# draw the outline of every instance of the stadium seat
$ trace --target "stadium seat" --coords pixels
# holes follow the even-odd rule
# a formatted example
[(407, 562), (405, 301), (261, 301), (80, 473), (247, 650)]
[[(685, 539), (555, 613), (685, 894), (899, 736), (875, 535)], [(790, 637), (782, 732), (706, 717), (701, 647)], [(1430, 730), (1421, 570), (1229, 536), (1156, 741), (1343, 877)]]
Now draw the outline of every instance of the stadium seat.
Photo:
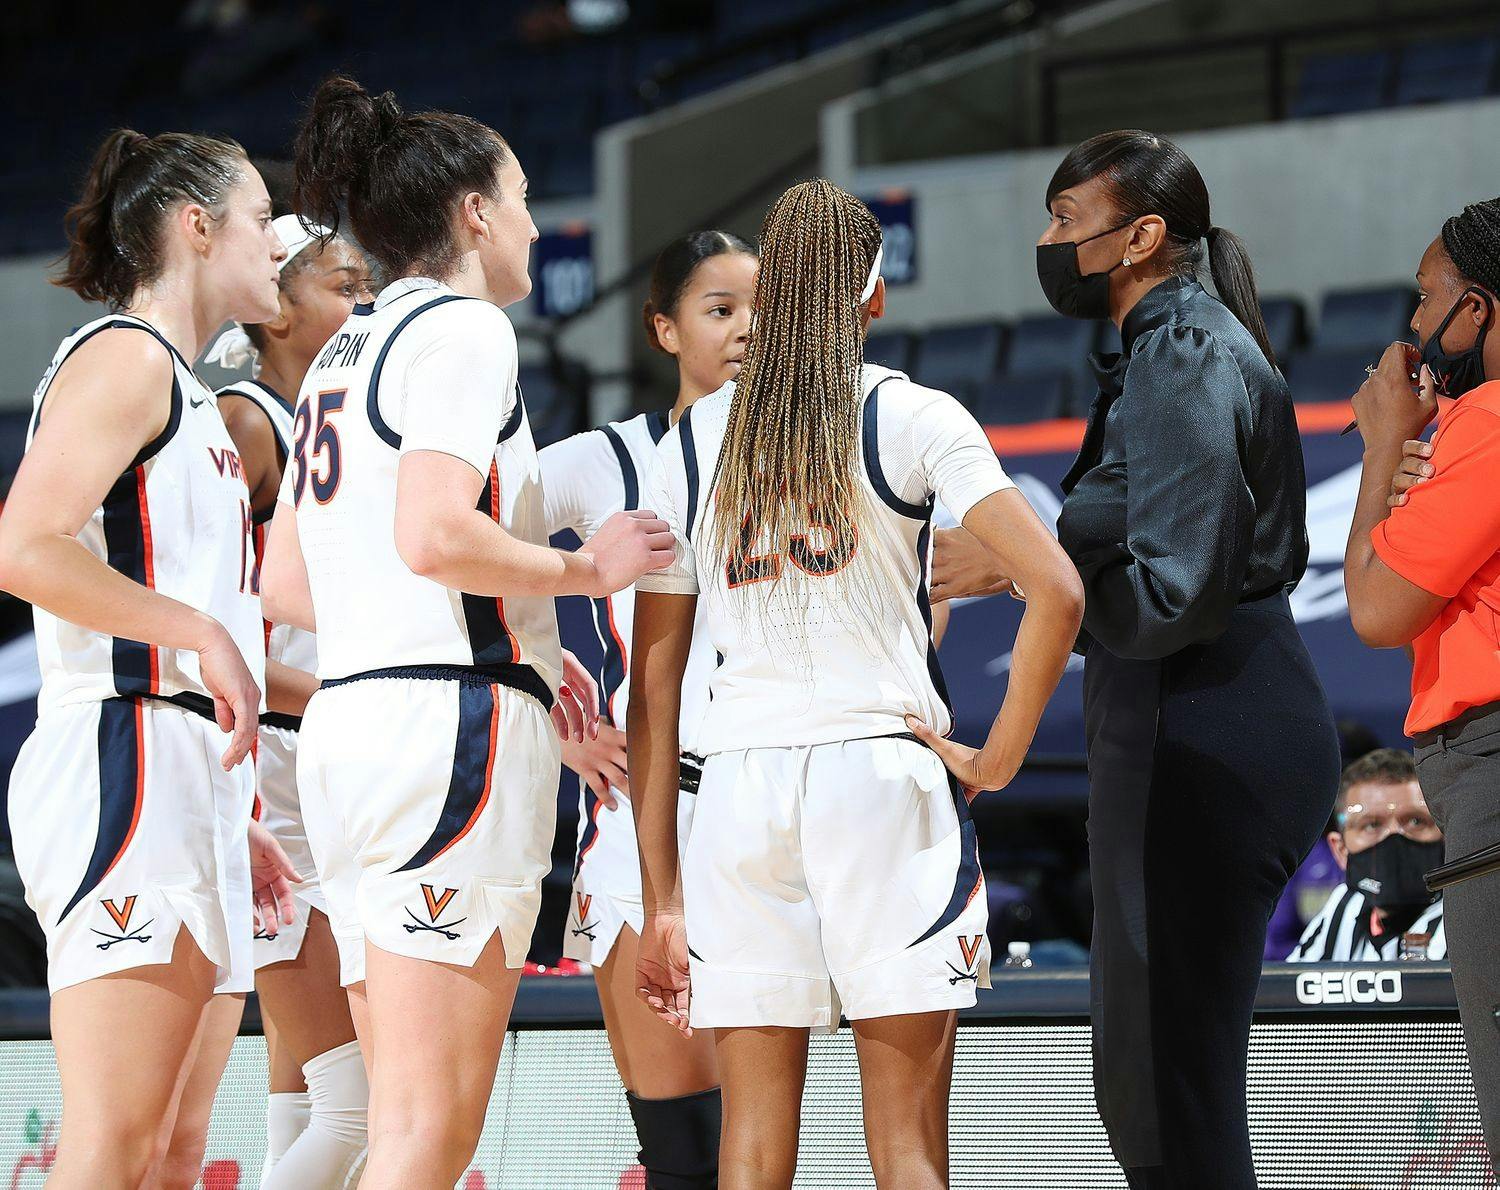
[(1311, 350), (1297, 354), (1282, 362), (1294, 401), (1301, 403), (1340, 401), (1351, 398), (1366, 378), (1366, 367), (1379, 361), (1379, 351), (1364, 349), (1346, 349), (1333, 351)]
[(1394, 102), (1401, 105), (1479, 98), (1491, 92), (1500, 58), (1500, 39), (1488, 37), (1421, 42), (1408, 46), (1402, 53), (1397, 71)]
[(913, 378), (922, 384), (949, 392), (968, 404), (974, 385), (997, 374), (1005, 342), (1005, 328), (995, 321), (934, 327), (923, 336), (914, 364)]
[(1305, 310), (1301, 301), (1291, 297), (1262, 298), (1261, 308), (1273, 352), (1279, 361), (1284, 361), (1306, 341), (1306, 325)]
[(909, 372), (913, 354), (913, 337), (906, 332), (891, 331), (870, 334), (865, 341), (864, 356), (866, 362), (880, 365), (904, 372)]
[(1314, 347), (1321, 352), (1351, 349), (1375, 349), (1376, 353), (1393, 341), (1410, 338), (1409, 322), (1415, 305), (1415, 295), (1412, 287), (1399, 285), (1330, 292), (1323, 297), (1318, 326), (1312, 340)]
[(1309, 56), (1303, 63), (1295, 94), (1289, 107), (1289, 114), (1296, 119), (1370, 110), (1383, 106), (1388, 102), (1393, 66), (1393, 55), (1387, 51), (1378, 52), (1321, 54)]
[(1068, 376), (1058, 373), (1025, 377), (996, 377), (979, 383), (974, 389), (973, 412), (981, 424), (1010, 425), (1053, 419), (1064, 415), (1071, 390)]
[(1098, 348), (1100, 331), (1098, 323), (1082, 321), (1051, 314), (1024, 317), (1015, 326), (1004, 370), (1007, 376), (1024, 376), (1061, 372), (1080, 377), (1088, 373), (1087, 356)]

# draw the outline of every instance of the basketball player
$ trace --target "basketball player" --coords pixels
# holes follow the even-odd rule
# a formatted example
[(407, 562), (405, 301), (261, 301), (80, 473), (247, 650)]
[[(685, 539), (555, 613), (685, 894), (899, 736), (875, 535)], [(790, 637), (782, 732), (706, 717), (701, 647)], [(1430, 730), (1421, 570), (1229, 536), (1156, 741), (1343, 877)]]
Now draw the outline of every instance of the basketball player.
[[(295, 776), (296, 745), (301, 715), (316, 684), (316, 642), (313, 633), (280, 624), (267, 628), (267, 712), (261, 716), (256, 764), (261, 821), (281, 843), (304, 879), (294, 889), (300, 912), (292, 925), (255, 934), (256, 980), (268, 1050), (267, 1154), (261, 1190), (338, 1190), (355, 1179), (365, 1153), (368, 1084), (345, 993), (340, 985), (337, 953), (303, 826)], [(290, 400), (318, 352), (347, 319), (356, 301), (371, 302), (369, 267), (353, 244), (283, 213), (273, 223), (287, 253), (280, 263), (280, 311), (272, 321), (226, 330), (207, 358), (232, 369), (252, 365), (255, 376), (222, 387), (218, 405), (237, 447), (251, 500), (256, 542), (256, 588), (265, 532), (296, 434)]]
[(253, 773), (243, 762), (254, 742), (263, 660), (259, 603), (252, 588), (249, 499), (236, 452), (210, 392), (190, 369), (205, 331), (231, 318), (260, 322), (276, 314), (276, 265), (283, 255), (263, 183), (237, 143), (206, 137), (119, 130), (104, 139), (68, 219), (69, 247), (59, 284), (116, 310), (65, 338), (36, 391), (28, 447), (0, 520), (0, 586), (34, 605), (42, 682), (37, 725), (19, 755), (8, 789), (16, 861), (48, 940), (52, 1032), (65, 1102), (59, 1150), (49, 1185), (64, 1188), (192, 1186), (200, 1174), (206, 1118), (174, 1135), (179, 1101), (199, 1046), (227, 1048), (251, 977), (252, 897), (264, 927), (291, 921), (290, 865), (266, 832), (250, 825)]
[(535, 239), (520, 162), (497, 132), (469, 118), (446, 113), (405, 114), (390, 94), (372, 96), (351, 79), (334, 77), (317, 91), (297, 138), (295, 207), (334, 231), (345, 208), (354, 235), (391, 282), (372, 306), (359, 306), (314, 361), (297, 399), (297, 430), (267, 548), (262, 581), (270, 619), (318, 631), (319, 689), (304, 714), (297, 764), (304, 819), (371, 1078), (370, 1149), (362, 1190), (453, 1185), (466, 1169), (481, 1131), (510, 1009), (538, 908), (540, 881), (550, 866), (559, 760), (549, 708), (576, 737), (590, 729), (564, 683), (552, 598), (572, 592), (601, 598), (672, 558), (666, 525), (647, 512), (621, 513), (574, 554), (547, 548), (539, 467), (516, 377), (515, 335), (500, 308), (527, 296), (529, 244)]
[[(1026, 570), (1018, 579), (1029, 595), (1004, 704), (974, 768), (976, 788), (1002, 788), (1017, 770), (1075, 639), (1082, 609), (1077, 573), (1003, 471), (978, 424), (955, 400), (882, 368), (861, 367), (863, 329), (884, 311), (879, 224), (860, 201), (824, 180), (796, 185), (775, 203), (765, 222), (748, 349), (737, 382), (698, 402), (663, 440), (646, 500), (665, 515), (678, 542), (674, 566), (637, 582), (629, 753), (646, 906), (637, 977), (646, 1003), (681, 1029), (714, 1029), (723, 1093), (721, 1188), (792, 1186), (809, 1030), (836, 1028), (842, 1011), (853, 1024), (863, 1086), (866, 1140), (878, 1186), (928, 1189), (947, 1185), (947, 1108), (957, 1013), (989, 979), (985, 889), (965, 792), (912, 732), (919, 721), (946, 733), (952, 722), (930, 637), (926, 566), (935, 499), (992, 550)], [(711, 644), (720, 655), (698, 741), (705, 758), (691, 837), (679, 872), (675, 804), (681, 683), (700, 591)]]
[[(635, 994), (636, 951), (642, 922), (639, 861), (625, 769), (628, 653), (634, 592), (628, 589), (595, 602), (595, 619), (604, 659), (600, 681), (604, 724), (597, 739), (563, 743), (563, 762), (579, 773), (580, 817), (572, 900), (563, 953), (594, 966), (604, 1020), (641, 1147), (640, 1158), (652, 1190), (685, 1190), (716, 1185), (720, 1116), (718, 1081), (709, 1036), (686, 1038), (665, 1028)], [(656, 259), (644, 314), (648, 343), (677, 360), (679, 387), (672, 410), (644, 414), (566, 439), (541, 451), (548, 532), (571, 529), (586, 539), (616, 512), (642, 507), (642, 489), (662, 437), (698, 399), (738, 375), (748, 335), (750, 300), (758, 258), (750, 244), (725, 231), (698, 231), (673, 242)], [(693, 754), (695, 729), (705, 709), (713, 651), (702, 632), (696, 632), (683, 684), (680, 745), (684, 751), (678, 805), (680, 838), (687, 838), (700, 763)]]

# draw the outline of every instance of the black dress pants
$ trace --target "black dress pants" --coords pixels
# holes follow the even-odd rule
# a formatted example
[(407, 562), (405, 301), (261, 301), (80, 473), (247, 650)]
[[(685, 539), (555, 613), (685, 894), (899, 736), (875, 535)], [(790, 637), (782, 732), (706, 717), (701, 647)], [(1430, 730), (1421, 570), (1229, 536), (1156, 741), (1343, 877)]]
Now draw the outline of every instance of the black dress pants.
[(1333, 806), (1341, 765), (1328, 704), (1283, 595), (1238, 607), (1223, 635), (1160, 660), (1124, 660), (1093, 643), (1086, 658), (1085, 703), (1090, 779), (1089, 839), (1095, 911), (1091, 977), (1095, 1088), (1099, 1111), (1129, 1184), (1139, 1190), (1253, 1190), (1255, 1183), (1245, 1102), (1249, 1033), (1269, 917), (1284, 887), (1325, 826)]

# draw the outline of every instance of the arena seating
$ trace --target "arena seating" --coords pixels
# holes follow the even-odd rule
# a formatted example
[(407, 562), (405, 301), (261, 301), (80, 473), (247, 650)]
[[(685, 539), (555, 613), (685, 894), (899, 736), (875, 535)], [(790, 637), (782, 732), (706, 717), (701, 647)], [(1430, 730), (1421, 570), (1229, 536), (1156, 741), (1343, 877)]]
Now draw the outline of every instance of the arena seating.
[[(987, 424), (1011, 425), (1060, 417), (1084, 417), (1096, 391), (1088, 354), (1120, 351), (1119, 333), (1112, 324), (1079, 322), (1048, 313), (1023, 317), (1011, 325), (995, 321), (937, 325), (922, 331), (884, 330), (871, 334), (866, 350), (867, 360), (907, 372), (922, 383), (951, 392)], [(1311, 330), (1307, 310), (1299, 299), (1285, 296), (1264, 298), (1262, 309), (1272, 347), (1299, 403), (1346, 400), (1364, 379), (1364, 366), (1376, 361), (1389, 342), (1408, 338), (1414, 299), (1410, 285), (1389, 285), (1328, 292), (1321, 301), (1315, 330)]]

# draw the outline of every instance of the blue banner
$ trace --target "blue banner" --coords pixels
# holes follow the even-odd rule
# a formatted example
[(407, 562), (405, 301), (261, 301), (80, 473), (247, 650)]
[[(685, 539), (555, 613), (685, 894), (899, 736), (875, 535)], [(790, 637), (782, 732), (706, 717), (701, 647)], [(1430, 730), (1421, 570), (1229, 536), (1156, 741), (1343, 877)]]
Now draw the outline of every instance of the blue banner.
[(918, 274), (918, 262), (914, 200), (909, 192), (900, 190), (888, 190), (875, 197), (866, 197), (864, 201), (881, 225), (883, 236), (883, 250), (882, 273), (888, 286), (905, 285), (916, 281)]
[(566, 316), (577, 313), (592, 304), (595, 290), (595, 276), (590, 228), (580, 223), (569, 225), (560, 230), (541, 234), (534, 247), (532, 274), (535, 279), (532, 296), (535, 310), (539, 317), (548, 318)]

